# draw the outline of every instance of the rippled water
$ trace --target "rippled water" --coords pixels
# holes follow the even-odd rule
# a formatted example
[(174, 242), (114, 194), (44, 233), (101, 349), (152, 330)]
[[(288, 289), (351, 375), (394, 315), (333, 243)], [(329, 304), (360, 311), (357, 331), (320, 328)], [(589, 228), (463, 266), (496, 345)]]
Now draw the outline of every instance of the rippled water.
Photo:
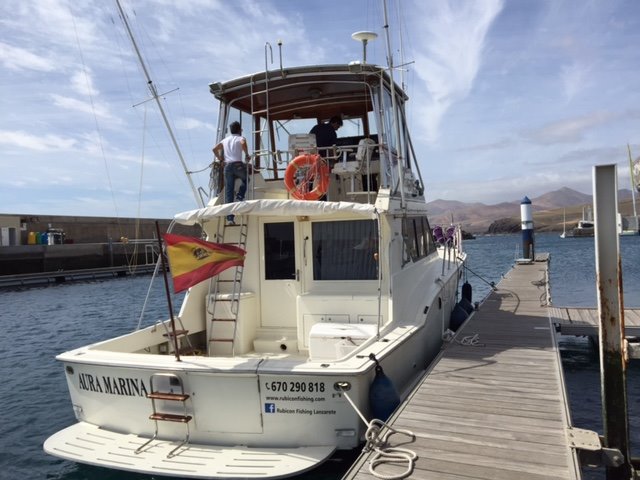
[[(0, 409), (0, 479), (102, 480), (149, 480), (154, 477), (74, 464), (43, 454), (42, 444), (49, 435), (75, 422), (61, 365), (53, 359), (58, 353), (136, 329), (150, 277), (141, 276), (0, 292)], [(536, 236), (536, 252), (551, 252), (551, 280), (553, 301), (555, 305), (596, 306), (593, 239), (562, 239), (550, 234)], [(575, 426), (601, 431), (598, 360), (584, 339), (565, 338), (562, 353)], [(474, 299), (479, 300), (491, 290), (486, 282), (497, 282), (519, 255), (519, 236), (495, 236), (465, 242), (470, 256), (469, 267), (482, 278), (469, 273), (468, 278), (474, 289)], [(640, 237), (622, 237), (621, 242), (626, 306), (640, 306)], [(628, 391), (633, 451), (640, 447), (640, 394), (639, 369), (637, 361), (632, 363), (628, 375)], [(319, 469), (303, 476), (304, 480), (327, 480), (339, 478), (353, 459), (353, 453), (329, 461)], [(152, 288), (144, 326), (159, 316), (166, 317), (167, 307), (162, 283), (157, 280)], [(603, 478), (599, 472), (587, 471), (585, 478)], [(176, 309), (180, 301), (174, 298)]]

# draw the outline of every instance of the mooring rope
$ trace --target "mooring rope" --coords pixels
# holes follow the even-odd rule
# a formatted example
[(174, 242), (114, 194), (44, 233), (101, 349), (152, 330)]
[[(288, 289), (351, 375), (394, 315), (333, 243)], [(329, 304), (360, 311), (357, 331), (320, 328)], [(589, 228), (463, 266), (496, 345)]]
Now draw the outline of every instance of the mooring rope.
[(447, 329), (442, 336), (443, 341), (449, 343), (453, 341), (459, 345), (468, 346), (485, 346), (479, 343), (480, 338), (479, 334), (470, 335), (462, 337), (463, 338), (459, 340), (455, 338), (456, 333), (449, 329)]
[[(375, 419), (368, 421), (347, 394), (345, 390), (341, 390), (342, 393), (362, 420), (368, 426), (365, 434), (366, 444), (363, 450), (376, 452), (369, 461), (369, 472), (377, 478), (385, 480), (395, 480), (408, 477), (413, 471), (417, 454), (410, 449), (388, 446), (388, 442), (390, 437), (395, 434), (401, 434), (409, 436), (413, 442), (415, 435), (411, 430), (397, 429), (393, 428), (381, 420)], [(406, 462), (407, 468), (401, 474), (387, 475), (381, 474), (375, 470), (377, 466), (391, 461), (398, 462)]]
[(477, 273), (475, 272), (471, 269), (464, 263), (463, 265), (465, 270), (470, 272), (484, 282), (490, 286), (494, 291), (498, 289), (497, 288), (495, 284), (496, 283), (491, 281), (491, 282), (487, 280)]

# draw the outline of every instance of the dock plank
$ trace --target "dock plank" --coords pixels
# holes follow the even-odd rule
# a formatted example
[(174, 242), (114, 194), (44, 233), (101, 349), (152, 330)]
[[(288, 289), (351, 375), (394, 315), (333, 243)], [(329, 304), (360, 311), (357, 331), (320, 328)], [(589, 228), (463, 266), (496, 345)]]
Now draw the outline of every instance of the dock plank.
[[(554, 324), (560, 333), (567, 335), (586, 336), (590, 336), (597, 337), (599, 333), (599, 314), (597, 308), (573, 307), (554, 306), (549, 308), (549, 314)], [(627, 337), (634, 336), (640, 336), (640, 309), (632, 308), (624, 308), (625, 333)]]
[[(545, 261), (517, 264), (503, 279), (452, 341), (448, 343), (425, 377), (388, 422), (395, 429), (410, 429), (416, 436), (415, 441), (398, 445), (412, 450), (418, 457), (411, 478), (428, 480), (487, 479), (508, 480), (576, 479), (580, 477), (577, 459), (567, 440), (570, 419), (555, 336), (555, 327), (550, 320), (586, 322), (591, 312), (581, 312), (570, 320), (569, 312), (547, 306), (548, 290), (548, 256)], [(345, 476), (344, 480), (367, 480), (375, 478), (369, 471), (369, 462), (374, 454), (365, 451)], [(376, 466), (376, 472), (383, 475), (399, 475), (406, 467), (405, 463), (392, 462)], [(474, 339), (474, 345), (465, 344)]]

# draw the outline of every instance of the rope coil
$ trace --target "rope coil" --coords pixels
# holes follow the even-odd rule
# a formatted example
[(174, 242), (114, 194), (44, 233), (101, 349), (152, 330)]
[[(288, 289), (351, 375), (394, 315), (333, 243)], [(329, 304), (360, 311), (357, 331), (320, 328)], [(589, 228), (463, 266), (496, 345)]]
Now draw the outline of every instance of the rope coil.
[[(376, 452), (369, 460), (369, 472), (377, 478), (385, 480), (395, 480), (408, 477), (414, 471), (415, 461), (418, 457), (416, 453), (409, 449), (389, 446), (389, 438), (395, 434), (402, 434), (408, 436), (413, 442), (415, 439), (415, 435), (411, 430), (397, 429), (393, 428), (381, 420), (377, 419), (367, 420), (354, 403), (344, 389), (340, 390), (358, 415), (367, 426), (365, 434), (366, 443), (363, 451), (368, 452)], [(389, 462), (406, 462), (407, 467), (401, 474), (385, 475), (376, 471), (376, 467)]]
[(456, 333), (451, 330), (447, 329), (442, 336), (443, 341), (449, 343), (453, 341), (454, 342), (460, 345), (467, 346), (485, 346), (479, 343), (480, 338), (479, 334), (465, 336), (460, 340), (455, 338)]

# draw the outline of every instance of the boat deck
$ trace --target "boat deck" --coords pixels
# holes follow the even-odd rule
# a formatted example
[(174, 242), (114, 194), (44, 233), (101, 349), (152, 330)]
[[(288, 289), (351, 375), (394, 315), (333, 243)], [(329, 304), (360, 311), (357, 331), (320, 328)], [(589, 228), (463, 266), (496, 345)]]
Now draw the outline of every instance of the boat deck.
[(145, 473), (153, 472), (162, 476), (178, 476), (184, 478), (208, 478), (212, 479), (247, 478), (278, 478), (305, 471), (312, 468), (330, 456), (334, 450), (334, 446), (287, 448), (252, 448), (243, 446), (225, 447), (190, 443), (183, 445), (181, 441), (154, 440), (147, 444), (147, 439), (136, 435), (108, 431), (82, 421), (56, 433), (45, 442), (44, 449), (47, 453), (72, 461), (110, 468), (117, 465), (120, 470)]
[[(598, 336), (599, 322), (598, 308), (555, 307), (551, 307), (550, 312), (551, 320), (557, 327), (558, 331), (564, 335), (589, 336)], [(640, 336), (640, 309), (631, 309), (625, 308), (624, 312), (625, 330), (626, 337), (636, 336)]]
[[(532, 263), (518, 262), (443, 351), (423, 380), (388, 422), (396, 429), (410, 429), (415, 435), (415, 440), (400, 444), (403, 437), (392, 436), (390, 443), (413, 451), (417, 456), (411, 478), (446, 480), (478, 479), (507, 480), (580, 479), (580, 471), (575, 451), (569, 445), (571, 421), (559, 354), (546, 302), (548, 297), (548, 256), (542, 256)], [(373, 453), (363, 453), (344, 479), (373, 479), (368, 466)], [(375, 470), (381, 475), (399, 475), (408, 467), (401, 462), (379, 464)]]

